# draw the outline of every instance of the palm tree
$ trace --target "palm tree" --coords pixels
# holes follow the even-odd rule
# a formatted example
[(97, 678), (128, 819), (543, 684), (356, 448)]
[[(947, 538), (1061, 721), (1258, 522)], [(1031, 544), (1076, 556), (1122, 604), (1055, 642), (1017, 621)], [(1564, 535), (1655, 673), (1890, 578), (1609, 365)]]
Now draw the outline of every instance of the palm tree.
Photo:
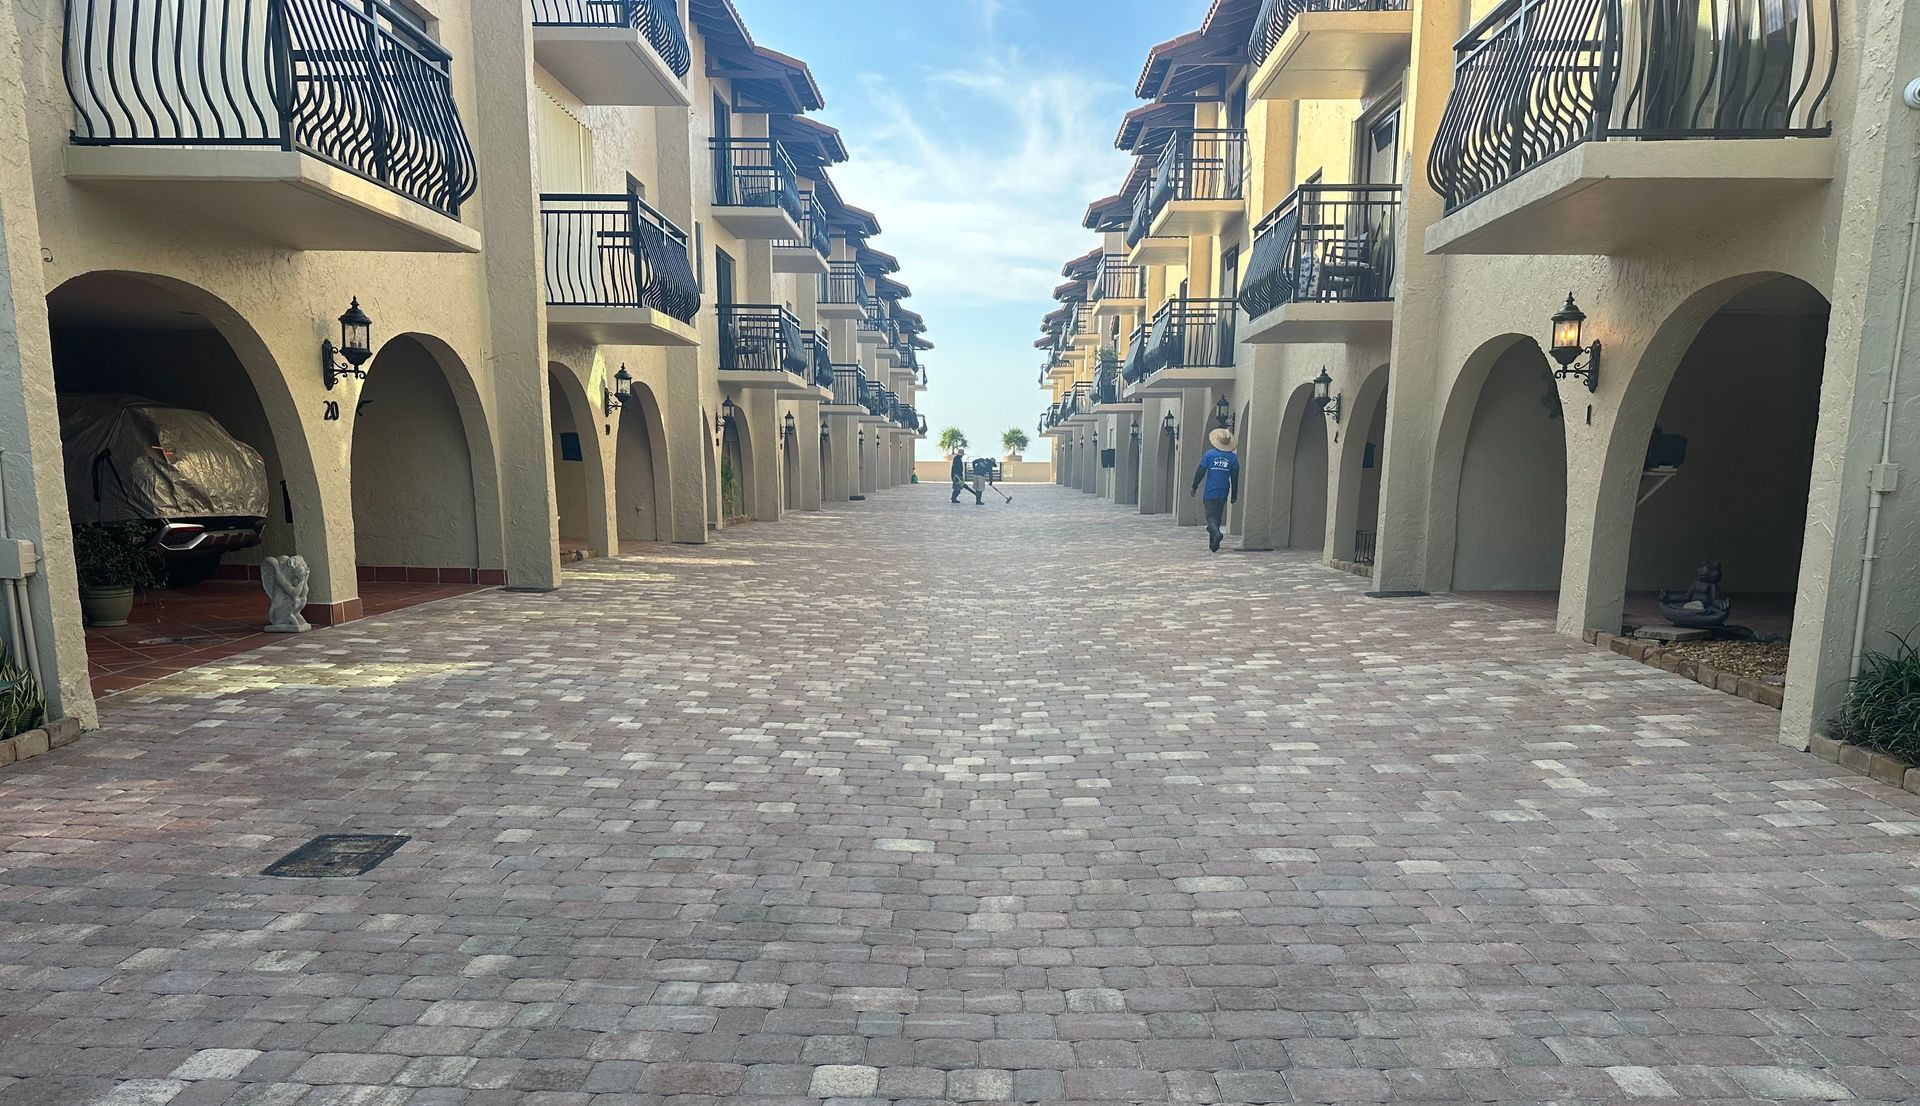
[(937, 441), (938, 448), (943, 452), (950, 455), (967, 447), (969, 443), (963, 432), (957, 427), (949, 426), (941, 431)]
[(1030, 440), (1027, 434), (1021, 429), (1016, 427), (1008, 430), (1003, 433), (1001, 440), (1003, 448), (1007, 451), (1008, 459), (1019, 460), (1021, 453), (1030, 445)]

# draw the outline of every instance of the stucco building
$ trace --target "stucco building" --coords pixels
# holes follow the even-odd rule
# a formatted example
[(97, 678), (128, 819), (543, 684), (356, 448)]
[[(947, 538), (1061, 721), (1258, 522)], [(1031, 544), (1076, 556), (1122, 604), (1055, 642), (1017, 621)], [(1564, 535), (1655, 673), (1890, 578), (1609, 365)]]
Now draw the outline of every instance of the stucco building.
[(1920, 12), (1897, 2), (1854, 0), (1807, 6), (1712, 0), (1680, 9), (1612, 0), (1366, 0), (1218, 0), (1195, 31), (1151, 48), (1118, 143), (1137, 158), (1114, 196), (1094, 202), (1085, 219), (1099, 246), (1068, 265), (1043, 337), (1044, 418), (1063, 483), (1191, 526), (1201, 515), (1185, 488), (1212, 425), (1232, 423), (1247, 477), (1232, 525), (1245, 549), (1305, 549), (1372, 575), (1379, 598), (1454, 591), (1525, 593), (1553, 613), (1563, 633), (1615, 632), (1655, 590), (1685, 588), (1702, 559), (1720, 560), (1738, 612), (1768, 614), (1792, 635), (1780, 737), (1802, 745), (1837, 708), (1859, 654), (1920, 626), (1914, 507), (1899, 478), (1920, 447), (1910, 418), (1914, 233), (1920, 117), (1902, 91), (1920, 72)]
[[(806, 64), (756, 43), (728, 0), (537, 0), (502, 5), (426, 0), (185, 0), (160, 7), (121, 0), (0, 0), (0, 267), (0, 434), (9, 536), (34, 541), (45, 561), (29, 585), (39, 664), (56, 716), (91, 717), (56, 406), (61, 394), (123, 391), (207, 412), (265, 458), (273, 506), (262, 546), (228, 555), (221, 572), (246, 575), (267, 554), (301, 553), (312, 567), (310, 619), (324, 626), (359, 617), (362, 580), (439, 579), (538, 590), (559, 587), (561, 557), (605, 553), (631, 541), (703, 542), (712, 528), (816, 508), (908, 479), (927, 342), (895, 260), (872, 246), (880, 221), (839, 196), (828, 170), (848, 154), (835, 130), (809, 118), (823, 98)], [(372, 321), (363, 355), (340, 319), (353, 303)]]

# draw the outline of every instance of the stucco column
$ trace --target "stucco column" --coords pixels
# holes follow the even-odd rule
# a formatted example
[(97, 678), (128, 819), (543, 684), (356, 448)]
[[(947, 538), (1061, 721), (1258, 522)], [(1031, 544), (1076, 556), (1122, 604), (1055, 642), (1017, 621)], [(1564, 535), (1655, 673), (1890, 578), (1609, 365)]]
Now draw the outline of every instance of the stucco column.
[(1207, 437), (1214, 425), (1212, 415), (1212, 394), (1210, 388), (1183, 389), (1177, 406), (1176, 416), (1180, 430), (1176, 463), (1171, 478), (1173, 482), (1175, 523), (1181, 526), (1198, 526), (1205, 522), (1205, 510), (1202, 500), (1196, 495), (1189, 495), (1191, 475), (1199, 466), (1201, 457), (1209, 447)]
[(24, 589), (30, 601), (43, 690), (50, 718), (72, 718), (88, 729), (96, 725), (95, 705), (91, 695), (67, 504), (62, 447), (57, 412), (37, 210), (26, 148), (24, 99), (11, 0), (0, 1), (0, 145), (15, 154), (0, 158), (0, 449), (5, 452), (1, 472), (7, 508), (6, 536), (31, 541), (41, 555), (40, 571)]
[(1116, 465), (1113, 471), (1113, 499), (1116, 505), (1130, 506), (1138, 504), (1140, 491), (1140, 452), (1146, 429), (1142, 421), (1140, 441), (1135, 440), (1133, 429), (1135, 422), (1142, 417), (1134, 412), (1117, 416)]
[(662, 411), (670, 463), (670, 502), (667, 506), (667, 523), (671, 540), (680, 543), (704, 543), (709, 540), (708, 511), (708, 470), (712, 440), (702, 415), (702, 396), (697, 357), (695, 350), (675, 350), (668, 352), (668, 368)]
[[(1279, 509), (1278, 481), (1291, 479), (1290, 467), (1280, 464), (1282, 431), (1287, 399), (1292, 389), (1279, 364), (1267, 364), (1264, 372), (1240, 373), (1239, 385), (1247, 413), (1236, 431), (1243, 463), (1241, 477), (1241, 549), (1261, 551), (1272, 550), (1286, 545), (1285, 521)], [(1257, 359), (1279, 361), (1276, 347), (1264, 347), (1252, 355)]]
[(793, 447), (797, 452), (799, 486), (797, 500), (802, 511), (817, 511), (821, 509), (823, 497), (823, 468), (818, 442), (818, 432), (821, 405), (817, 399), (803, 398), (797, 403), (795, 413), (796, 426)]
[(1340, 423), (1331, 425), (1327, 500), (1329, 516), (1327, 538), (1323, 550), (1323, 562), (1351, 560), (1357, 530), (1374, 528), (1375, 519), (1361, 517), (1362, 488), (1366, 480), (1365, 451), (1371, 423), (1386, 382), (1383, 374), (1376, 373), (1364, 380), (1354, 378), (1350, 362), (1340, 368), (1333, 390), (1342, 397), (1342, 415)]
[(877, 424), (866, 422), (855, 432), (860, 460), (859, 485), (863, 494), (871, 494), (881, 489), (879, 467), (880, 441), (881, 432)]
[(505, 528), (503, 550), (508, 583), (513, 589), (550, 590), (559, 587), (558, 541), (548, 399), (545, 301), (532, 122), (531, 33), (525, 12), (517, 5), (478, 5), (471, 10), (476, 72), (511, 76), (476, 83), (475, 147), (485, 153), (478, 160), (480, 213), (487, 240), (482, 257), (488, 293), (486, 356), (491, 367), (498, 470)]
[(1425, 591), (1431, 588), (1426, 550), (1435, 431), (1440, 417), (1440, 322), (1447, 290), (1445, 259), (1423, 250), (1427, 228), (1442, 217), (1444, 205), (1423, 171), (1451, 89), (1454, 60), (1453, 42), (1464, 27), (1461, 0), (1424, 0), (1420, 18), (1415, 20), (1403, 126), (1410, 140), (1410, 165), (1403, 191), (1403, 232), (1397, 250), (1395, 326), (1393, 330), (1374, 583), (1380, 591)]
[(825, 505), (846, 503), (852, 494), (857, 494), (857, 458), (854, 454), (857, 425), (854, 416), (834, 411), (825, 416), (828, 433), (827, 457), (823, 472), (822, 498)]
[(1910, 240), (1917, 171), (1915, 150), (1920, 147), (1920, 113), (1904, 106), (1900, 85), (1920, 73), (1920, 11), (1905, 0), (1863, 0), (1857, 25), (1873, 33), (1848, 41), (1860, 53), (1850, 71), (1857, 74), (1843, 207), (1808, 510), (1780, 740), (1799, 749), (1835, 715), (1846, 697), (1861, 582), (1872, 468), (1881, 462), (1881, 434), (1890, 370), (1900, 373), (1891, 457), (1902, 473), (1897, 490), (1883, 497), (1865, 646), (1882, 652), (1894, 647), (1892, 633), (1911, 635), (1920, 617), (1920, 506), (1913, 489), (1920, 476), (1920, 430), (1910, 415), (1920, 393), (1920, 333), (1909, 331), (1901, 364), (1895, 365), (1901, 295)]
[(1142, 438), (1138, 455), (1138, 492), (1137, 496), (1138, 514), (1164, 514), (1163, 504), (1168, 487), (1164, 458), (1169, 445), (1162, 429), (1163, 418), (1167, 407), (1160, 399), (1144, 402), (1142, 418)]

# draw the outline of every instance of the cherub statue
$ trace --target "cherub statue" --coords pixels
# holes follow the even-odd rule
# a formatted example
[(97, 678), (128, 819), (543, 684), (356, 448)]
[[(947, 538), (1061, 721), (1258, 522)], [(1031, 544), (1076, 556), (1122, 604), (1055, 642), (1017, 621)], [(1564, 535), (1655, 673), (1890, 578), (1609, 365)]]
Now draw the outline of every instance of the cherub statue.
[(269, 598), (269, 623), (265, 628), (266, 632), (285, 633), (305, 632), (312, 627), (301, 615), (309, 595), (310, 569), (302, 556), (292, 555), (267, 557), (262, 566), (263, 586)]
[(1676, 626), (1699, 628), (1717, 627), (1725, 624), (1731, 613), (1731, 603), (1721, 593), (1718, 586), (1722, 577), (1722, 566), (1718, 561), (1706, 560), (1699, 566), (1694, 583), (1683, 592), (1664, 591), (1659, 594), (1660, 613)]

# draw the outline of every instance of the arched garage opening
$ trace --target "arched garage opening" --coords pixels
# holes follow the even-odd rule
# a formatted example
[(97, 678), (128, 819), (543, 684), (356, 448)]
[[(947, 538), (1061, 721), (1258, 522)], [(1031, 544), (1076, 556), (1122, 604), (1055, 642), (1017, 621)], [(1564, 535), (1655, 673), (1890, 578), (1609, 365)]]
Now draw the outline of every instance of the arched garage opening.
[[(458, 373), (463, 394), (471, 391), (464, 368), (443, 343), (426, 336), (408, 334), (388, 339), (368, 366), (353, 423), (351, 472), (357, 561), (363, 581), (457, 584), (497, 581), (483, 577), (482, 569), (498, 572), (498, 517), (491, 478), (483, 494), (475, 473), (491, 466), (491, 446), (483, 427), (477, 426), (477, 399), (460, 402), (451, 377)], [(492, 526), (491, 542), (483, 538), (483, 526)]]
[[(1805, 532), (1830, 305), (1818, 290), (1793, 277), (1763, 274), (1717, 285), (1678, 309), (1666, 325), (1683, 333), (1661, 335), (1685, 351), (1674, 359), (1657, 339), (1632, 380), (1607, 478), (1623, 489), (1631, 482), (1636, 503), (1627, 552), (1623, 626), (1667, 626), (1657, 600), (1660, 590), (1685, 591), (1703, 562), (1718, 561), (1724, 574), (1718, 585), (1733, 605), (1727, 622), (1736, 636), (1783, 639), (1791, 633)], [(1754, 676), (1784, 682), (1788, 648), (1779, 644), (1749, 650)], [(1644, 444), (1644, 459), (1626, 449), (1634, 440)]]
[(1537, 594), (1543, 617), (1550, 617), (1559, 586), (1564, 550), (1567, 456), (1559, 394), (1541, 349), (1530, 337), (1507, 335), (1481, 346), (1463, 368), (1444, 412), (1434, 468), (1435, 554), (1438, 564), (1451, 564), (1450, 590), (1461, 592), (1521, 592)]
[(563, 559), (597, 555), (613, 551), (605, 517), (603, 464), (600, 440), (604, 424), (596, 417), (605, 411), (595, 411), (575, 371), (557, 362), (549, 365), (549, 395), (558, 538)]
[(1342, 412), (1343, 428), (1336, 459), (1341, 470), (1333, 531), (1330, 536), (1334, 558), (1368, 566), (1373, 563), (1377, 539), (1380, 483), (1383, 470), (1387, 401), (1388, 366), (1381, 365), (1368, 374), (1347, 402), (1349, 406)]
[(668, 491), (670, 487), (661, 408), (652, 390), (639, 382), (632, 384), (626, 406), (616, 413), (616, 473), (615, 504), (619, 543), (667, 541)]
[[(311, 597), (317, 605), (336, 600), (322, 578), (327, 570), (326, 526), (310, 446), (285, 378), (257, 332), (234, 309), (204, 289), (168, 277), (130, 272), (96, 272), (73, 278), (49, 292), (47, 303), (56, 393), (69, 418), (62, 429), (76, 433), (81, 406), (98, 413), (117, 401), (92, 397), (131, 396), (209, 416), (226, 435), (259, 455), (265, 479), (245, 497), (223, 488), (209, 505), (210, 515), (124, 520), (171, 525), (163, 558), (167, 587), (138, 598), (128, 626), (92, 628), (87, 635), (90, 671), (96, 696), (126, 689), (240, 647), (255, 636), (267, 610), (257, 568), (265, 556), (299, 553), (307, 557), (317, 582)], [(126, 510), (94, 496), (91, 480), (69, 480), (68, 512), (76, 525), (120, 520)], [(115, 465), (99, 465), (93, 471), (108, 480)]]

